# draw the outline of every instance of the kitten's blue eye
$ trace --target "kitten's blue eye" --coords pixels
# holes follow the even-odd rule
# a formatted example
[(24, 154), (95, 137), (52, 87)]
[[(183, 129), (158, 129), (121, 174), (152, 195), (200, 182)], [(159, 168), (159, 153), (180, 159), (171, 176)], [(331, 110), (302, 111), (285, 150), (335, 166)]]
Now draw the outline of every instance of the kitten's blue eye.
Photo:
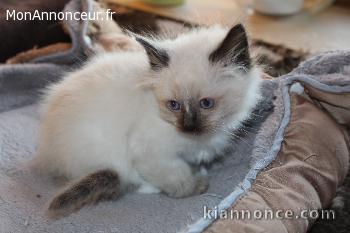
[(214, 99), (210, 98), (205, 98), (201, 99), (199, 103), (201, 108), (205, 109), (209, 109), (213, 107), (215, 103)]
[(182, 105), (178, 102), (174, 100), (169, 100), (167, 103), (168, 108), (175, 111), (180, 110), (181, 106)]

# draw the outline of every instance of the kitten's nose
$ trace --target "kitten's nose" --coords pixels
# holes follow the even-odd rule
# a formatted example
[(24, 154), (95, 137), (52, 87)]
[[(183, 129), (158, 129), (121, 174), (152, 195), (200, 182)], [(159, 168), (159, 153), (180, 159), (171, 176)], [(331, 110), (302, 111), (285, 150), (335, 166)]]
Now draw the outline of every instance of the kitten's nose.
[(197, 116), (196, 112), (190, 110), (190, 111), (184, 113), (183, 126), (184, 131), (189, 131), (187, 132), (193, 131), (197, 129)]

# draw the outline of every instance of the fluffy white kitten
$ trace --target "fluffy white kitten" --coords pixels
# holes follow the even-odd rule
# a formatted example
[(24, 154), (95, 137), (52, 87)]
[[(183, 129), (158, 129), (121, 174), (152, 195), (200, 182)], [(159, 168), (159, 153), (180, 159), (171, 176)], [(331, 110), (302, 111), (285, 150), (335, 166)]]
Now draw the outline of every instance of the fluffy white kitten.
[(228, 30), (219, 26), (199, 29), (179, 36), (174, 39), (156, 40), (135, 36), (136, 41), (144, 47), (138, 51), (106, 53), (96, 57), (81, 69), (68, 75), (60, 82), (50, 87), (45, 98), (45, 111), (42, 120), (36, 160), (42, 169), (73, 179), (80, 178), (78, 182), (54, 198), (49, 208), (51, 216), (64, 215), (74, 211), (86, 204), (95, 202), (101, 199), (118, 197), (129, 186), (138, 187), (140, 192), (156, 192), (161, 191), (172, 197), (184, 197), (204, 192), (207, 187), (206, 178), (195, 172), (192, 167), (203, 162), (210, 162), (228, 146), (231, 132), (247, 118), (259, 99), (259, 91), (260, 75), (250, 58), (248, 41), (243, 26), (239, 24)]

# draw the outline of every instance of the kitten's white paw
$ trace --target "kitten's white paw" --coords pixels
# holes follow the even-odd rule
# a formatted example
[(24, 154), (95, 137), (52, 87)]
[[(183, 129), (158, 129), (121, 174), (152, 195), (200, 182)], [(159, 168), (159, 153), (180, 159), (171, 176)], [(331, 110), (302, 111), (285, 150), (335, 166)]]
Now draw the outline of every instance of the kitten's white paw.
[(144, 183), (138, 188), (137, 192), (140, 193), (146, 194), (159, 193), (161, 192), (161, 190), (148, 183)]

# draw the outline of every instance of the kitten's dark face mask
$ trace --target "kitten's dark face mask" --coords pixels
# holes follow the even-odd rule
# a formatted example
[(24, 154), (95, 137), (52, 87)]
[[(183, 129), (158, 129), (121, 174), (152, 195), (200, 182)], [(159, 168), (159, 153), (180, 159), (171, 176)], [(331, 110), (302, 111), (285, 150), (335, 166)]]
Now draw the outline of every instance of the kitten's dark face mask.
[[(240, 104), (243, 102), (244, 90), (238, 90), (226, 86), (221, 83), (216, 86), (219, 91), (213, 92), (210, 90), (215, 88), (205, 80), (201, 80), (206, 74), (202, 74), (200, 70), (204, 70), (205, 67), (222, 67), (222, 69), (230, 69), (230, 67), (238, 67), (242, 68), (242, 73), (247, 72), (251, 67), (251, 62), (247, 37), (243, 26), (239, 24), (230, 29), (225, 37), (212, 52), (206, 55), (207, 63), (200, 66), (199, 72), (190, 74), (199, 78), (194, 79), (192, 84), (188, 79), (184, 82), (176, 82), (174, 77), (160, 77), (155, 88), (155, 93), (159, 104), (161, 117), (166, 121), (174, 125), (177, 130), (186, 134), (212, 134), (217, 129), (231, 119), (233, 114), (239, 112)], [(141, 37), (136, 37), (136, 39), (145, 49), (149, 60), (151, 71), (160, 74), (172, 68), (172, 59), (165, 49), (160, 48), (153, 42)], [(196, 59), (196, 54), (193, 53), (193, 59)], [(179, 74), (178, 69), (177, 72), (168, 72)], [(188, 74), (181, 74), (184, 77)], [(232, 93), (235, 92), (234, 99)], [(238, 85), (237, 81), (231, 81), (236, 83)]]
[(199, 134), (208, 131), (210, 126), (208, 123), (208, 117), (215, 108), (215, 100), (211, 98), (203, 98), (199, 100), (194, 98), (184, 101), (170, 100), (166, 101), (166, 106), (175, 117), (176, 118), (174, 124), (180, 132), (189, 133)]

